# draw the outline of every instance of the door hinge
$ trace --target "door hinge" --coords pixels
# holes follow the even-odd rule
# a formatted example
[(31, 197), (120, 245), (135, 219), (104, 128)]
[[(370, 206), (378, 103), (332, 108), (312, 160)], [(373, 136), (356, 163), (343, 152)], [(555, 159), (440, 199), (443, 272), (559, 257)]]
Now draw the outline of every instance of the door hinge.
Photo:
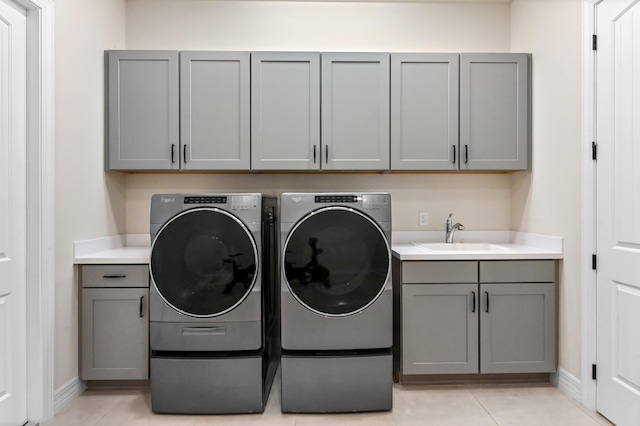
[(597, 380), (597, 368), (596, 364), (592, 364), (592, 380)]
[(597, 256), (598, 255), (594, 254), (592, 256), (592, 268), (593, 270), (597, 270)]
[(593, 160), (597, 160), (597, 145), (595, 141), (593, 141), (592, 144), (592, 158)]
[(593, 34), (592, 37), (592, 50), (595, 51), (597, 50), (597, 35)]

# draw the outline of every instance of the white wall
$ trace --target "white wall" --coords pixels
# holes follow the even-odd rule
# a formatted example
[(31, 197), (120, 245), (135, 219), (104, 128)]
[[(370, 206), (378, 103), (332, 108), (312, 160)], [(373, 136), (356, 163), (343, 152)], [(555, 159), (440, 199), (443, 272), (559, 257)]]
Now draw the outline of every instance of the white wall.
[(581, 0), (514, 0), (511, 6), (511, 50), (531, 52), (533, 57), (533, 171), (513, 174), (512, 203), (512, 229), (559, 236), (564, 238), (564, 259), (561, 271), (559, 306), (559, 365), (577, 378), (581, 378), (581, 231), (581, 33)]
[(103, 50), (125, 47), (125, 0), (55, 0), (55, 213), (55, 286), (55, 384), (56, 389), (78, 375), (78, 294), (74, 275), (72, 245), (74, 241), (122, 233), (125, 229), (124, 203), (125, 175), (116, 173), (104, 174), (104, 115)]
[[(400, 51), (490, 51), (509, 52), (510, 15), (508, 4), (348, 3), (282, 2), (253, 1), (224, 2), (189, 0), (128, 0), (127, 5), (127, 49), (230, 50)], [(287, 191), (381, 190), (392, 192), (393, 226), (395, 230), (443, 230), (447, 213), (454, 212), (455, 218), (471, 230), (509, 229), (511, 222), (511, 177), (507, 174), (202, 174), (172, 174), (166, 175), (132, 174), (126, 178), (126, 230), (131, 233), (148, 232), (149, 204), (151, 194), (160, 192), (217, 191), (261, 191), (278, 195)], [(430, 219), (429, 226), (420, 228), (418, 222), (418, 211), (428, 211)]]

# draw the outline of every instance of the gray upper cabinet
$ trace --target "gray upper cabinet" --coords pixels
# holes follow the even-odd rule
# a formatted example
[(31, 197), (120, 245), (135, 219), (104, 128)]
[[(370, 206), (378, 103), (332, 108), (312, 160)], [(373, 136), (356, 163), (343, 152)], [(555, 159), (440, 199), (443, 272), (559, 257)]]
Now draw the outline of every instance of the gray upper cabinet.
[(107, 56), (108, 78), (107, 94), (108, 98), (108, 157), (107, 168), (114, 170), (169, 170), (179, 168), (178, 154), (179, 142), (178, 97), (178, 53), (174, 51), (108, 51)]
[(250, 164), (250, 52), (213, 52), (183, 51), (180, 55), (180, 122), (181, 168), (187, 170), (249, 170)]
[(391, 54), (391, 169), (396, 170), (458, 170), (458, 155), (459, 55), (446, 53), (406, 53), (404, 54)]
[(529, 167), (529, 54), (466, 53), (460, 55), (460, 170), (523, 170)]
[(254, 52), (251, 56), (251, 130), (252, 134), (251, 153), (251, 168), (255, 170), (320, 170), (320, 54), (316, 52)]
[(388, 170), (390, 166), (389, 113), (390, 61), (388, 53), (322, 53), (322, 168), (328, 170)]

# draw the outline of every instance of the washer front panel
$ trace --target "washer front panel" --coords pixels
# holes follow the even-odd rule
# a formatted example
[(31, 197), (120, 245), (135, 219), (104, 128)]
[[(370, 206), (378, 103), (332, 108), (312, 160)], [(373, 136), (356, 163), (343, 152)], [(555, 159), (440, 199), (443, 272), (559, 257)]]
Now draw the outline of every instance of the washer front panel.
[(357, 210), (340, 206), (333, 206), (319, 209), (308, 214), (297, 223), (289, 234), (284, 245), (283, 262), (283, 269), (287, 284), (292, 294), (303, 306), (321, 315), (334, 316), (345, 316), (360, 312), (371, 304), (380, 296), (388, 279), (390, 268), (391, 251), (383, 231), (371, 218)]
[(254, 238), (244, 224), (232, 214), (216, 208), (195, 208), (178, 214), (165, 223), (154, 239), (151, 250), (150, 270), (153, 283), (162, 299), (175, 310), (183, 314), (195, 317), (213, 317), (229, 312), (241, 303), (250, 293), (257, 279), (258, 254)]

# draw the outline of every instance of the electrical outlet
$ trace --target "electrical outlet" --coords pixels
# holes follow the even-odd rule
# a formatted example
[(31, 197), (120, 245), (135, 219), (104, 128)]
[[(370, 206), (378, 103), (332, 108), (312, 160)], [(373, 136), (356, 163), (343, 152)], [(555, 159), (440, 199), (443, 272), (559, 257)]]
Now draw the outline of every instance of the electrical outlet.
[(420, 212), (419, 215), (419, 222), (420, 226), (427, 226), (428, 224), (428, 213), (426, 212)]

